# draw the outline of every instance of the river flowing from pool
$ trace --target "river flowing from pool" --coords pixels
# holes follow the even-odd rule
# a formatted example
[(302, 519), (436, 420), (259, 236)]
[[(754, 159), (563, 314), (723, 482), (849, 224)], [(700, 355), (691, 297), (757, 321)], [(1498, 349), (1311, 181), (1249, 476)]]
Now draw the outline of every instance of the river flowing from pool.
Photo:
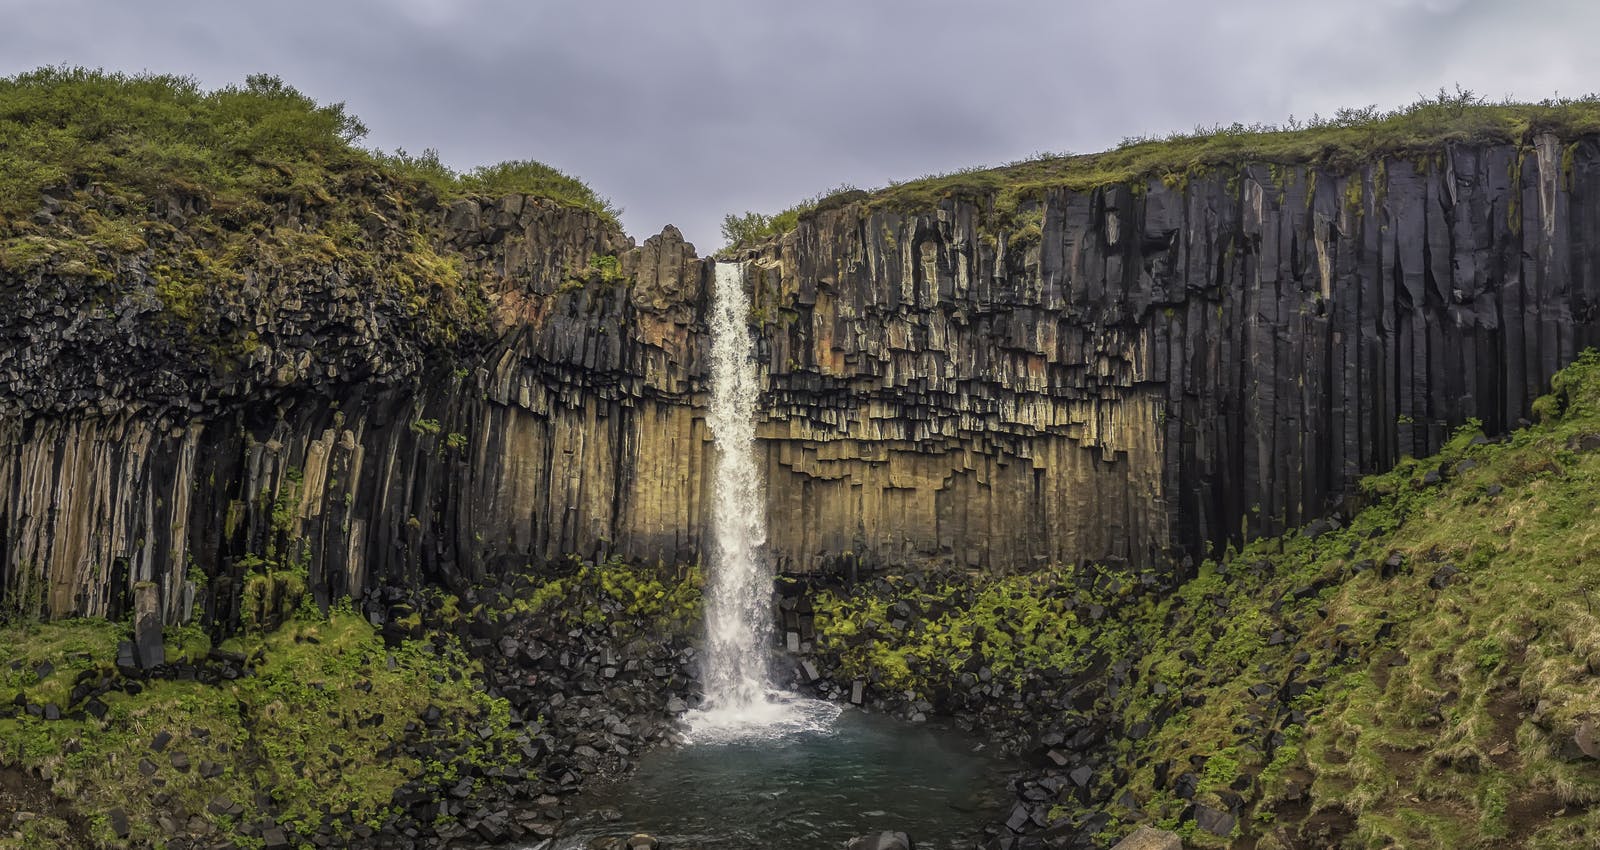
[(809, 729), (794, 725), (772, 732), (655, 751), (643, 756), (636, 774), (622, 781), (585, 792), (578, 807), (583, 814), (567, 824), (553, 846), (558, 850), (579, 850), (598, 837), (649, 833), (667, 848), (805, 850), (840, 847), (853, 836), (889, 830), (909, 832), (919, 850), (973, 847), (980, 824), (1003, 815), (1004, 763), (988, 757), (974, 738), (926, 725), (913, 725), (850, 709)]

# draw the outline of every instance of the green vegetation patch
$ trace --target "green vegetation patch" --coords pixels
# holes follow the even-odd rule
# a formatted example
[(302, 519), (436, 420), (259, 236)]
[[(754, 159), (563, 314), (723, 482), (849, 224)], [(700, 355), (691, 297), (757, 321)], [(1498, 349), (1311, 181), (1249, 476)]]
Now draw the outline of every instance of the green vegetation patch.
[(1224, 808), (1231, 792), (1243, 796), (1246, 815), (1236, 835), (1262, 847), (1283, 847), (1327, 835), (1352, 846), (1499, 847), (1513, 841), (1535, 848), (1600, 843), (1600, 762), (1582, 744), (1600, 710), (1600, 625), (1594, 598), (1600, 574), (1600, 358), (1591, 351), (1555, 378), (1554, 392), (1536, 405), (1543, 421), (1499, 444), (1487, 441), (1468, 425), (1435, 458), (1409, 461), (1362, 484), (1369, 505), (1343, 529), (1255, 541), (1182, 588), (1145, 630), (1139, 680), (1124, 706), (1128, 723), (1149, 722), (1154, 731), (1140, 742), (1124, 742), (1131, 789), (1146, 813), (1200, 846), (1233, 846), (1234, 840), (1205, 833), (1180, 817), (1188, 804), (1156, 777), (1156, 765), (1201, 765), (1196, 801)]
[(1083, 573), (1069, 566), (1020, 575), (953, 577), (891, 576), (845, 591), (823, 591), (814, 597), (817, 652), (836, 660), (845, 676), (868, 680), (889, 691), (912, 691), (936, 699), (956, 688), (961, 674), (985, 670), (1018, 690), (1043, 671), (1078, 670), (1098, 654), (1122, 649), (1130, 635), (1116, 620), (1105, 619), (1106, 606), (1130, 599), (1137, 585), (1130, 576), (1105, 570)]
[[(72, 620), (0, 629), (0, 695), (22, 694), (25, 702), (56, 705), (66, 717), (50, 721), (25, 712), (0, 720), (0, 764), (51, 776), (53, 793), (87, 824), (88, 836), (100, 846), (119, 846), (108, 814), (119, 807), (128, 815), (131, 841), (163, 842), (162, 816), (184, 825), (197, 816), (222, 838), (250, 847), (238, 828), (263, 816), (255, 795), (266, 795), (278, 822), (291, 834), (315, 832), (329, 811), (343, 835), (360, 823), (375, 827), (393, 813), (393, 793), (407, 782), (450, 783), (469, 765), (512, 767), (508, 705), (484, 693), (479, 671), (453, 637), (437, 636), (387, 646), (368, 622), (344, 604), (323, 617), (304, 613), (272, 632), (230, 640), (220, 648), (250, 658), (254, 674), (212, 685), (195, 681), (151, 680), (98, 696), (105, 715), (99, 719), (67, 699), (75, 682), (113, 681), (117, 642), (127, 638), (126, 626), (93, 620)], [(198, 630), (175, 630), (169, 637), (169, 652), (197, 659), (210, 647)], [(460, 757), (418, 760), (398, 745), (431, 741)], [(0, 836), (0, 847), (57, 847), (35, 835), (19, 842)], [(431, 707), (440, 711), (438, 724), (422, 722)]]
[(726, 250), (749, 247), (766, 240), (794, 230), (802, 218), (824, 211), (841, 208), (851, 203), (869, 198), (869, 193), (847, 183), (818, 194), (776, 214), (770, 215), (749, 211), (739, 215), (731, 214), (725, 215), (720, 231), (727, 244)]
[(1343, 174), (1386, 157), (1431, 157), (1452, 144), (1529, 144), (1537, 134), (1550, 133), (1567, 140), (1600, 133), (1600, 95), (1550, 99), (1535, 103), (1511, 102), (1491, 103), (1471, 91), (1456, 88), (1385, 113), (1375, 106), (1339, 110), (1331, 117), (1314, 116), (1305, 122), (1291, 118), (1283, 125), (1262, 124), (1203, 127), (1162, 137), (1130, 137), (1111, 151), (1080, 155), (1043, 153), (999, 167), (978, 167), (896, 183), (870, 193), (855, 190), (827, 193), (774, 216), (751, 213), (726, 216), (722, 232), (732, 248), (747, 247), (786, 232), (821, 209), (861, 200), (867, 207), (907, 211), (926, 211), (951, 198), (993, 205), (995, 213), (1015, 214), (1019, 204), (1059, 189), (1085, 191), (1117, 184), (1130, 184), (1137, 190), (1155, 179), (1171, 185), (1186, 184), (1190, 179), (1252, 163), (1280, 166), (1311, 166)]
[(481, 167), (459, 175), (439, 161), (437, 152), (383, 154), (358, 147), (368, 129), (340, 103), (320, 104), (272, 75), (250, 75), (244, 83), (206, 92), (193, 78), (150, 74), (129, 75), (81, 68), (48, 67), (0, 80), (0, 214), (23, 219), (39, 209), (40, 194), (92, 185), (132, 209), (177, 196), (240, 204), (273, 197), (321, 200), (337, 186), (333, 175), (353, 170), (378, 170), (406, 184), (431, 187), (441, 198), (519, 193), (594, 212), (614, 222), (618, 211), (581, 181), (536, 161), (522, 160)]
[(48, 273), (98, 282), (96, 303), (109, 310), (145, 304), (132, 296), (148, 292), (176, 343), (197, 348), (211, 364), (249, 357), (259, 345), (252, 332), (234, 326), (239, 309), (262, 298), (262, 287), (336, 275), (352, 285), (339, 296), (379, 304), (411, 326), (395, 328), (398, 336), (444, 347), (487, 329), (487, 298), (459, 255), (446, 248), (439, 203), (519, 194), (595, 214), (615, 228), (618, 211), (581, 181), (541, 163), (521, 159), (456, 174), (429, 151), (420, 156), (370, 151), (358, 146), (367, 129), (340, 104), (320, 104), (273, 76), (253, 74), (241, 85), (206, 91), (190, 78), (51, 67), (0, 80), (0, 271), (14, 275)]
[(601, 562), (587, 562), (574, 558), (556, 572), (524, 575), (520, 578), (531, 585), (506, 601), (503, 616), (533, 615), (555, 626), (580, 625), (596, 626), (608, 624), (643, 635), (685, 637), (698, 634), (703, 615), (702, 602), (703, 577), (698, 567), (637, 564), (614, 557)]

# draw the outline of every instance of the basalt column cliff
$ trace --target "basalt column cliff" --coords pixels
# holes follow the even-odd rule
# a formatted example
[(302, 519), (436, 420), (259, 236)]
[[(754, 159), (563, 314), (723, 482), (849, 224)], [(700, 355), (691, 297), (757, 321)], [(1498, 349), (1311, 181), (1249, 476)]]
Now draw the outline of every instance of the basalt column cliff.
[[(255, 262), (233, 287), (208, 294), (195, 323), (176, 321), (149, 256), (108, 257), (99, 276), (55, 265), (3, 288), (5, 411), (0, 489), (0, 534), (7, 605), (32, 611), (120, 615), (138, 581), (158, 584), (168, 619), (187, 618), (199, 602), (223, 623), (270, 616), (287, 583), (304, 580), (322, 601), (384, 583), (457, 582), (503, 568), (616, 551), (637, 558), (694, 559), (702, 524), (699, 494), (707, 439), (697, 410), (701, 268), (673, 230), (638, 247), (596, 216), (517, 196), (418, 211), (391, 195), (373, 210), (354, 262), (316, 253), (291, 269)], [(449, 293), (424, 288), (409, 302), (379, 281), (396, 268), (447, 278), (453, 291), (482, 294), (457, 315), (429, 316)]]
[[(917, 205), (874, 196), (838, 199), (780, 238), (743, 253), (766, 388), (758, 433), (766, 458), (772, 557), (786, 569), (933, 560), (1005, 570), (1052, 560), (1119, 557), (1152, 566), (1242, 533), (1278, 530), (1326, 513), (1359, 475), (1431, 449), (1470, 416), (1499, 431), (1523, 415), (1552, 372), (1600, 337), (1600, 145), (1543, 135), (1527, 147), (1459, 145), (1346, 170), (1260, 165), (1082, 191), (1048, 188), (1014, 202), (960, 195)], [(282, 263), (266, 252), (221, 290), (176, 289), (169, 256), (185, 256), (193, 210), (176, 203), (140, 250), (101, 248), (87, 260), (64, 256), (0, 281), (0, 571), (8, 610), (119, 614), (137, 582), (155, 582), (169, 620), (206, 606), (220, 622), (262, 614), (283, 582), (305, 580), (322, 600), (388, 582), (453, 581), (572, 554), (698, 560), (707, 519), (706, 322), (709, 268), (672, 229), (637, 246), (595, 216), (516, 196), (429, 207), (379, 187), (361, 217)], [(323, 213), (288, 205), (256, 213), (276, 233)], [(459, 315), (427, 318), (432, 297), (471, 292)]]
[(772, 373), (767, 436), (774, 550), (799, 568), (842, 550), (891, 560), (930, 556), (1003, 569), (1056, 559), (1122, 557), (1150, 565), (1249, 533), (1275, 533), (1329, 513), (1360, 475), (1388, 468), (1403, 454), (1428, 455), (1463, 421), (1478, 417), (1492, 434), (1515, 424), (1557, 368), (1600, 340), (1600, 158), (1596, 142), (1543, 135), (1529, 147), (1454, 145), (1411, 158), (1384, 158), (1345, 173), (1264, 164), (1217, 170), (1204, 177), (1075, 191), (1046, 189), (1002, 212), (994, 197), (908, 209), (893, 198), (866, 198), (818, 213), (776, 244), (748, 253)]

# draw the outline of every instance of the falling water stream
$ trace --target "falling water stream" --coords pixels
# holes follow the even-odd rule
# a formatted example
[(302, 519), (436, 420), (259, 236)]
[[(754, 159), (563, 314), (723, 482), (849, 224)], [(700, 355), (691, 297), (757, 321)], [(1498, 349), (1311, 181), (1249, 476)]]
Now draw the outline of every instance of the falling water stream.
[(703, 670), (705, 707), (689, 716), (690, 740), (707, 741), (769, 736), (787, 731), (824, 729), (840, 712), (837, 706), (780, 692), (771, 687), (768, 664), (772, 632), (772, 574), (762, 550), (766, 537), (764, 484), (756, 452), (756, 425), (761, 379), (749, 327), (750, 308), (740, 264), (716, 264), (711, 318), (711, 398), (707, 416), (715, 450), (712, 483), (712, 547), (705, 606), (707, 644)]
[(755, 456), (756, 409), (759, 397), (759, 374), (748, 326), (749, 307), (737, 264), (716, 265), (711, 321), (711, 400), (707, 417), (715, 448), (712, 484), (712, 560), (706, 597), (707, 652), (704, 673), (707, 702), (725, 713), (746, 711), (765, 702), (768, 676), (766, 649), (771, 585), (759, 548), (765, 543), (764, 487)]
[(711, 399), (707, 417), (715, 450), (712, 483), (712, 540), (705, 601), (706, 641), (703, 669), (704, 706), (686, 715), (685, 746), (647, 752), (633, 777), (585, 792), (580, 815), (554, 844), (562, 850), (583, 848), (596, 838), (639, 831), (656, 835), (667, 848), (762, 848), (808, 850), (839, 846), (852, 835), (883, 829), (907, 830), (928, 850), (969, 845), (981, 811), (994, 812), (1000, 763), (980, 754), (977, 740), (931, 726), (912, 726), (778, 690), (769, 681), (769, 658), (773, 645), (771, 569), (764, 556), (766, 499), (755, 437), (761, 378), (749, 326), (750, 309), (740, 265), (716, 264), (711, 329)]

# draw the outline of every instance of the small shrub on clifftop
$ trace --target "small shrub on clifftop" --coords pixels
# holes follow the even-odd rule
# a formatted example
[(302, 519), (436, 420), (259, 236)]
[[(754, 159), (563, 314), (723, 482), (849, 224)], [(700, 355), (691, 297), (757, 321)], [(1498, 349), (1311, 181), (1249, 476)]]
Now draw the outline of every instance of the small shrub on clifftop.
[(583, 182), (542, 163), (530, 160), (515, 160), (488, 166), (480, 166), (460, 176), (458, 182), (462, 190), (471, 193), (492, 196), (511, 194), (522, 194), (555, 200), (565, 205), (593, 211), (614, 222), (622, 212), (608, 200), (601, 197)]

